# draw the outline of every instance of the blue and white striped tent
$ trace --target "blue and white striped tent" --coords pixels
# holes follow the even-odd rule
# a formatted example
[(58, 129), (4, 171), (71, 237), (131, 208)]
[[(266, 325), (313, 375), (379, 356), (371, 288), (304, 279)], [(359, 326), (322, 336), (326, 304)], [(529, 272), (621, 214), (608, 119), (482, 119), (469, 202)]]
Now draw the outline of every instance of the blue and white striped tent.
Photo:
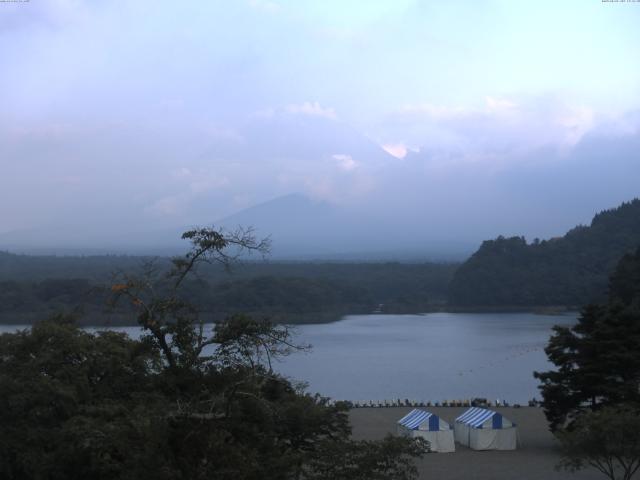
[(461, 444), (476, 450), (512, 450), (516, 449), (517, 437), (516, 425), (512, 422), (504, 417), (499, 412), (477, 407), (472, 407), (455, 419), (454, 430), (455, 440)]
[(428, 441), (432, 452), (451, 452), (455, 451), (453, 431), (450, 425), (435, 414), (423, 410), (415, 409), (397, 421), (397, 426), (398, 434), (413, 437), (421, 437)]

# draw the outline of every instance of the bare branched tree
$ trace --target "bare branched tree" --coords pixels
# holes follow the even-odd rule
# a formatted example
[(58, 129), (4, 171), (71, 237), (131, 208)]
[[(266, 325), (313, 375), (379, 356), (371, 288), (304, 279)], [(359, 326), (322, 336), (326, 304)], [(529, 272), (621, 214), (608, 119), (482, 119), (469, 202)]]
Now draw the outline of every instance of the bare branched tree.
[(195, 307), (181, 298), (180, 289), (185, 279), (191, 274), (195, 274), (200, 263), (216, 263), (228, 270), (243, 256), (254, 254), (267, 255), (270, 249), (270, 238), (258, 239), (252, 229), (239, 228), (234, 231), (227, 232), (213, 228), (198, 228), (183, 233), (182, 238), (191, 242), (191, 249), (185, 256), (172, 258), (169, 271), (163, 273), (156, 261), (145, 262), (140, 275), (131, 275), (123, 272), (117, 274), (111, 288), (113, 305), (125, 299), (135, 308), (138, 323), (162, 352), (169, 367), (193, 366), (206, 360), (201, 355), (206, 346), (216, 343), (215, 337), (205, 335), (204, 324), (201, 320)]

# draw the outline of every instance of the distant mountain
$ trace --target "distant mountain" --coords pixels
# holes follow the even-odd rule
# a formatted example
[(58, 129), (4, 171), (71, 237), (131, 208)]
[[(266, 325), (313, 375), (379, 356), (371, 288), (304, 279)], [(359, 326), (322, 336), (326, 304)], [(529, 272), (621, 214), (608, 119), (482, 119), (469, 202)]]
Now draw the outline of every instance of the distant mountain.
[(589, 226), (578, 226), (562, 237), (528, 243), (523, 237), (499, 238), (485, 242), (457, 271), (450, 285), (450, 303), (455, 305), (494, 306), (520, 306), (565, 305), (578, 306), (605, 299), (609, 276), (622, 256), (635, 250), (640, 244), (640, 200), (636, 199), (613, 209), (604, 211), (596, 215)]
[[(349, 215), (324, 202), (314, 201), (305, 196), (298, 194), (291, 194), (248, 208), (215, 223), (231, 230), (240, 226), (253, 228), (258, 236), (263, 237), (270, 236), (273, 246), (273, 255), (296, 257), (302, 255), (335, 253), (337, 249), (344, 251), (353, 248), (348, 238), (342, 238), (341, 232), (349, 226)], [(341, 247), (335, 245), (340, 239)]]
[(64, 226), (54, 225), (48, 228), (14, 231), (0, 235), (0, 249), (22, 254), (37, 255), (100, 255), (111, 254), (172, 256), (184, 253), (188, 248), (187, 242), (180, 239), (182, 233), (196, 226), (212, 226), (233, 230), (239, 227), (253, 228), (257, 237), (270, 237), (272, 241), (271, 260), (324, 261), (459, 261), (467, 257), (472, 249), (471, 242), (453, 242), (448, 239), (430, 237), (422, 222), (411, 222), (409, 218), (394, 218), (365, 208), (346, 205), (336, 205), (299, 194), (289, 194), (256, 205), (219, 220), (171, 228), (130, 231), (84, 229), (80, 226)]
[(409, 219), (395, 219), (359, 208), (333, 205), (326, 202), (316, 201), (300, 194), (290, 194), (249, 208), (214, 223), (228, 229), (251, 226), (258, 237), (270, 237), (272, 241), (272, 258), (277, 259), (316, 260), (398, 260), (402, 261), (423, 260), (459, 260), (466, 257), (471, 250), (468, 244), (434, 239), (430, 241), (424, 229), (419, 223), (415, 225), (416, 231), (412, 231)]

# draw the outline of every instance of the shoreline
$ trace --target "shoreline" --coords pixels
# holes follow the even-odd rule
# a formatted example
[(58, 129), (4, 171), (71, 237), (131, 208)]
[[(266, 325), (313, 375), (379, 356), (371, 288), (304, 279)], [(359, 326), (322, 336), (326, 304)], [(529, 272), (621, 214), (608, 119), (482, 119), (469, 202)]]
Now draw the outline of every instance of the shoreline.
[[(416, 462), (419, 473), (419, 479), (460, 480), (540, 480), (559, 480), (569, 478), (576, 480), (596, 480), (602, 478), (602, 474), (594, 469), (582, 471), (572, 474), (554, 469), (560, 459), (558, 443), (548, 429), (548, 424), (540, 407), (491, 407), (516, 424), (518, 431), (518, 448), (513, 451), (475, 451), (456, 443), (454, 453), (431, 453)], [(365, 408), (351, 409), (348, 414), (350, 423), (353, 429), (352, 438), (359, 440), (371, 440), (382, 439), (386, 434), (396, 434), (396, 422), (410, 411), (413, 407), (396, 407), (394, 408)], [(425, 407), (425, 409), (439, 416), (453, 426), (455, 418), (465, 411), (467, 407)]]
[[(258, 312), (245, 312), (244, 314), (258, 318), (270, 318), (275, 324), (300, 325), (319, 325), (339, 322), (348, 316), (383, 315), (426, 315), (434, 313), (487, 314), (529, 313), (539, 315), (561, 316), (580, 313), (581, 308), (576, 306), (505, 306), (501, 307), (477, 306), (466, 307), (458, 306), (435, 306), (418, 310), (391, 309), (387, 311), (373, 312), (314, 312), (301, 314), (291, 313), (274, 313), (270, 315)], [(85, 327), (135, 327), (139, 325), (130, 314), (95, 312), (85, 312), (79, 311), (78, 325)], [(29, 326), (46, 319), (57, 313), (75, 313), (52, 309), (48, 311), (20, 312), (4, 312), (0, 314), (0, 325)], [(233, 313), (201, 312), (204, 323), (217, 323)]]
[(561, 315), (578, 312), (583, 308), (579, 306), (561, 305), (543, 305), (519, 306), (515, 305), (511, 306), (464, 306), (448, 305), (440, 308), (434, 308), (420, 313), (487, 313), (491, 314), (506, 313), (530, 313), (544, 315)]

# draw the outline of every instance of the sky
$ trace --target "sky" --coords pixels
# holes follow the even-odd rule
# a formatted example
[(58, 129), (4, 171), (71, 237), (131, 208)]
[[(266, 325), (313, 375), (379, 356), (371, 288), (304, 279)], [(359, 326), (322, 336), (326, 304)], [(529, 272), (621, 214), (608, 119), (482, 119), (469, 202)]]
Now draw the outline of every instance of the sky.
[(397, 221), (398, 217), (475, 240), (503, 233), (545, 237), (560, 234), (601, 210), (640, 194), (632, 179), (640, 177), (637, 139), (640, 127), (640, 3), (593, 0), (472, 0), (468, 1), (354, 0), (115, 1), (34, 0), (0, 5), (0, 232), (58, 227), (76, 239), (91, 232), (129, 232), (211, 222), (282, 195), (299, 193), (337, 208)]

